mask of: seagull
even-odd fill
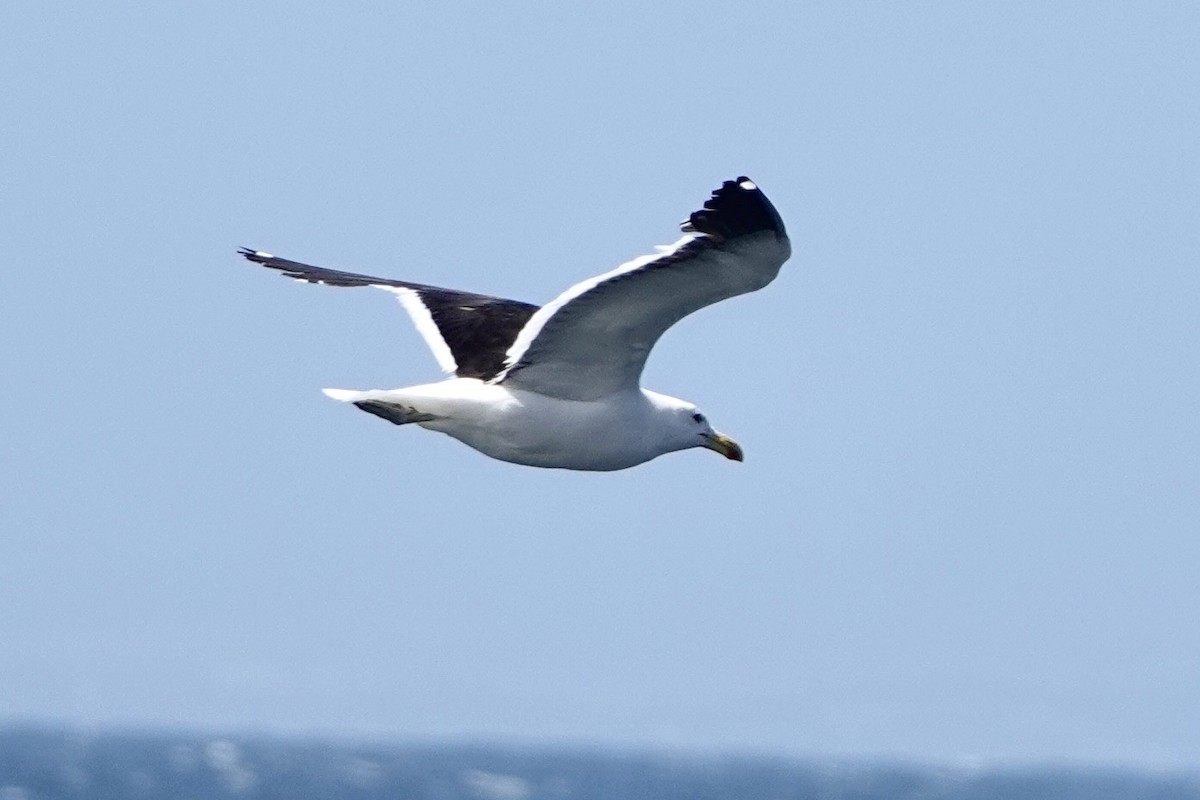
[[[633,467],[667,453],[701,447],[742,462],[744,452],[734,440],[716,431],[693,403],[641,388],[639,379],[652,346],[669,327],[696,310],[725,299],[761,289],[775,278],[792,249],[779,213],[754,182],[744,176],[723,183],[702,206],[679,225],[684,235],[673,243],[571,287],[544,306],[473,293],[307,265],[248,248],[238,250],[246,259],[300,281],[342,287],[370,286],[395,294],[449,378],[438,382],[387,390],[324,389],[325,394],[397,425],[413,424],[446,434],[495,459],[527,466],[608,472]]]

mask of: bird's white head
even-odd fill
[[[695,405],[681,400],[643,390],[645,394],[650,395],[658,417],[664,423],[663,432],[670,437],[672,449],[679,450],[695,447],[701,447],[713,450],[731,460],[744,461],[742,448],[731,438],[715,430],[706,417]]]

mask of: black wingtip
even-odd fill
[[[712,237],[725,240],[764,231],[774,231],[778,237],[786,237],[786,232],[782,220],[773,205],[751,179],[744,175],[732,180],[725,181],[704,204],[703,208],[691,214],[681,227],[684,232],[705,234]]]
[[[242,247],[238,249],[237,253],[252,262],[262,264],[271,257],[267,254],[263,253],[247,247]]]

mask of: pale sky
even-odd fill
[[[1195,765],[1200,748],[1200,149],[1200,7],[1190,3],[880,3],[332,4],[305,3],[89,4],[16,1],[0,18],[0,230],[5,278],[0,296],[0,720],[196,727],[856,756]],[[747,451],[743,465],[697,449],[612,475],[543,471],[494,462],[440,434],[393,426],[322,397],[320,387],[394,387],[437,379],[438,367],[401,310],[384,293],[299,285],[244,262],[233,251],[244,244],[298,260],[544,303],[577,281],[678,238],[676,224],[726,178],[749,174],[779,207],[795,253],[771,287],[691,316],[661,340],[644,375],[647,387],[694,401]]]

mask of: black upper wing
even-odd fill
[[[442,364],[460,377],[490,379],[504,369],[506,354],[519,332],[538,307],[527,303],[426,285],[313,266],[277,257],[268,253],[242,248],[238,252],[250,261],[280,271],[288,277],[313,283],[344,287],[372,286],[392,290],[409,290],[398,293],[421,333],[442,361],[439,344],[448,349],[454,364]],[[434,329],[424,323],[419,309],[428,313]],[[415,308],[409,302],[415,298],[420,308]]]

